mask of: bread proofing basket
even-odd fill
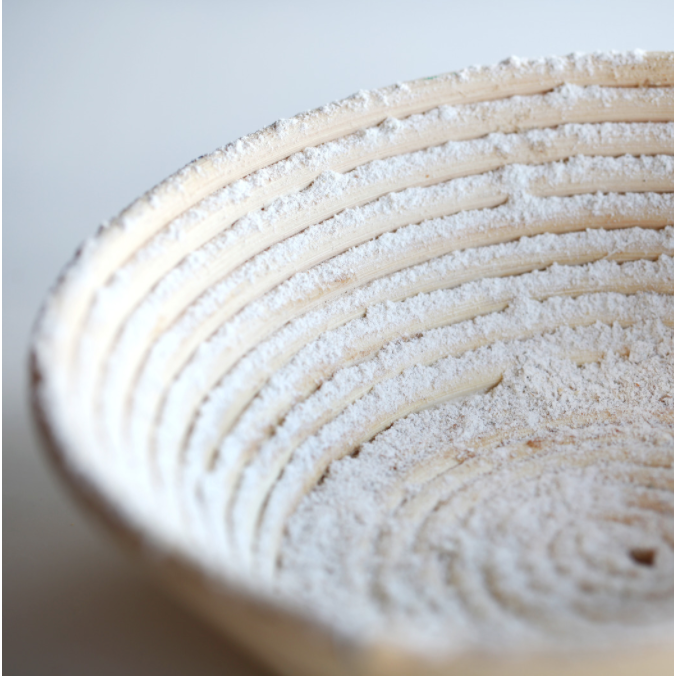
[[[494,645],[490,634],[444,652],[426,647],[424,629],[414,624],[387,635],[341,625],[339,602],[323,610],[280,583],[279,572],[290,522],[336,465],[409,418],[498,385],[509,364],[509,356],[425,379],[426,369],[508,340],[512,346],[574,326],[630,326],[650,311],[640,299],[672,294],[673,154],[673,54],[634,52],[506,61],[366,92],[280,122],[195,160],[134,202],[83,245],[47,296],[32,342],[32,388],[35,413],[50,453],[70,488],[169,588],[277,672],[287,674],[606,674],[668,673],[673,653],[664,635],[562,650],[541,643],[532,649]],[[412,551],[403,534],[440,511],[439,479],[461,460],[455,454],[415,467],[381,503],[385,520],[402,513],[401,530],[383,531],[364,544],[382,567]],[[652,481],[664,513],[671,459],[650,457],[645,464],[627,459],[622,481]],[[517,597],[506,616],[536,628],[547,614]],[[563,303],[561,313],[537,321],[514,305],[517,295],[522,303]],[[457,582],[469,608],[495,582],[487,572],[473,589]],[[537,471],[541,443],[531,433],[529,444],[517,446],[531,473]],[[571,592],[583,607],[606,582]],[[380,607],[384,578],[371,574],[373,607]],[[654,553],[637,553],[637,575],[647,575]],[[423,344],[442,329],[466,338]],[[343,388],[348,368],[372,375]],[[619,604],[634,588],[618,573]],[[609,463],[601,440],[593,450],[599,463]],[[670,326],[670,314],[653,308],[653,319]],[[482,320],[494,328],[475,335],[468,329]],[[480,479],[476,495],[501,489]],[[593,351],[573,357],[583,364],[601,358]],[[403,486],[415,484],[416,508]]]

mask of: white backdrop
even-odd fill
[[[4,569],[5,669],[8,676],[202,675],[264,673],[154,589],[72,505],[44,461],[31,429],[27,406],[26,361],[29,330],[46,290],[79,244],[94,229],[144,191],[193,158],[279,119],[364,89],[478,64],[489,64],[513,54],[526,57],[610,49],[673,49],[673,5],[671,0],[417,0],[265,1],[187,0],[6,0],[4,4],[4,374]]]

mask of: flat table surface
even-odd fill
[[[610,49],[673,50],[673,4],[666,0],[571,0],[565,3],[536,0],[482,0],[470,3],[447,0],[344,0],[337,2],[191,0],[119,0],[109,3],[86,0],[7,0],[4,4],[4,258],[3,432],[4,448],[4,666],[7,676],[207,675],[258,675],[268,673],[155,587],[75,505],[45,461],[32,427],[28,408],[27,355],[30,329],[47,289],[83,239],[133,199],[195,157],[280,119],[362,90],[478,64],[492,64],[513,54],[524,57]]]

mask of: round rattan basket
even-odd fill
[[[356,390],[279,451],[272,471],[261,474],[258,498],[239,501],[242,476],[274,429],[338,369],[367,359],[395,339],[504,310],[510,299],[480,296],[386,332],[366,333],[333,362],[305,363],[296,376],[285,370],[306,346],[382,305],[488,278],[518,276],[555,266],[580,266],[598,261],[663,261],[656,274],[596,281],[593,275],[539,295],[573,296],[594,292],[671,294],[673,281],[662,271],[671,252],[664,238],[620,248],[615,240],[582,240],[527,255],[516,249],[460,271],[415,276],[415,283],[401,273],[459,251],[493,246],[547,234],[557,238],[599,230],[609,233],[637,227],[661,233],[672,224],[673,176],[663,158],[673,154],[673,54],[634,52],[506,62],[365,92],[276,124],[194,161],[138,199],[84,244],[48,295],[32,343],[33,407],[50,453],[72,491],[173,591],[276,671],[287,674],[600,674],[671,673],[672,649],[668,641],[607,646],[578,652],[466,650],[435,658],[386,641],[348,637],[274,590],[275,563],[285,524],[301,499],[320,482],[331,462],[350,454],[401,418],[500,382],[500,364],[421,392],[395,409],[377,412],[306,469],[298,488],[271,499],[300,445],[367,392]],[[517,219],[490,212],[513,198],[514,167],[520,168],[518,189],[541,199],[580,198],[573,207]],[[474,219],[463,231],[378,247],[386,234],[468,213]],[[261,437],[228,456],[227,438],[245,425]],[[265,394],[280,372],[288,385],[288,398]],[[239,548],[229,545],[232,527],[242,531]],[[611,315],[588,320],[619,321]]]

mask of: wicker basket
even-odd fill
[[[73,492],[176,593],[279,672],[289,674],[622,674],[671,672],[672,646],[628,647],[577,655],[464,653],[436,661],[389,645],[339,639],[310,613],[294,609],[270,593],[261,581],[274,575],[274,555],[261,564],[272,570],[247,574],[247,558],[231,563],[227,550],[209,551],[218,525],[209,511],[215,500],[227,509],[251,450],[222,477],[222,495],[209,496],[203,477],[218,466],[220,445],[265,385],[304,345],[365,311],[364,307],[327,315],[262,362],[250,357],[262,344],[297,319],[379,279],[454,250],[494,244],[546,232],[579,232],[589,228],[619,229],[637,225],[659,229],[674,222],[669,209],[652,206],[623,213],[590,208],[573,215],[466,232],[463,239],[432,242],[394,256],[366,259],[348,277],[329,279],[275,305],[264,305],[282,283],[382,234],[421,221],[503,204],[510,191],[497,177],[506,165],[543,165],[580,155],[609,157],[672,154],[662,136],[646,134],[605,137],[555,133],[574,124],[667,122],[673,119],[673,54],[634,53],[506,62],[494,67],[472,69],[364,93],[279,123],[191,163],[133,203],[82,247],[47,298],[33,339],[33,406],[51,454]],[[648,162],[640,171],[591,167],[586,175],[571,171],[544,185],[535,177],[528,188],[538,196],[673,191],[672,178],[652,171]],[[562,257],[494,262],[490,276],[516,275],[556,263],[573,264],[611,257],[617,252],[572,250]],[[376,419],[333,456],[345,455],[402,416],[440,401],[448,392],[421,398],[416,405]],[[414,157],[419,158],[396,170],[359,174],[355,169],[386,158]],[[248,357],[250,381],[240,379],[239,391],[227,395],[225,378]],[[396,298],[375,298],[371,302],[385,302],[451,285],[432,277],[421,287],[402,288]],[[416,188],[430,190],[422,200],[399,204],[385,196]],[[671,294],[670,282],[657,280],[652,286],[611,287],[626,294],[645,289]],[[563,85],[591,88],[589,96],[571,97],[547,94]],[[279,403],[260,424],[262,429],[283,418],[293,401]],[[428,150],[451,141],[472,151],[434,155]],[[490,385],[496,374],[477,374],[462,392]],[[654,259],[667,252],[658,247],[615,257]],[[297,381],[298,400],[308,397],[319,376]],[[528,132],[553,129],[552,142],[540,147]],[[251,514],[253,542],[267,492]],[[510,146],[485,141],[489,134],[510,135]],[[362,359],[393,336],[374,345],[354,347]],[[370,207],[372,215],[351,221],[345,214]],[[298,234],[324,223],[308,245]],[[480,310],[471,306],[452,321],[474,317]],[[308,474],[303,491],[310,491],[321,475]],[[276,258],[272,255],[283,241],[296,243]],[[276,515],[279,530],[294,505]],[[476,269],[467,280],[489,273]]]

